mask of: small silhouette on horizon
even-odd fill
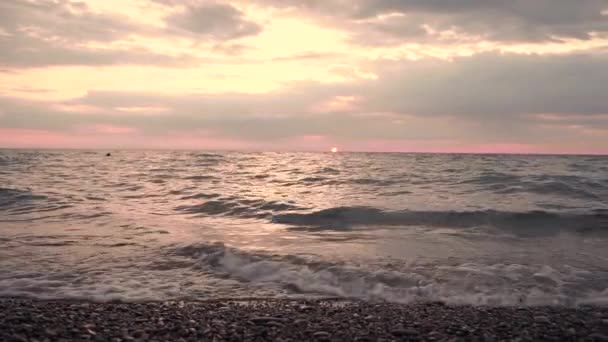
[[[106,155],[106,157],[112,156],[110,155],[112,154],[108,152]]]

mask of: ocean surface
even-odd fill
[[[545,156],[333,153],[213,153],[178,151],[115,151],[107,158],[104,151],[46,151],[0,150],[0,296],[108,301],[175,300],[201,300],[213,298],[266,297],[312,298],[335,297],[392,302],[439,301],[454,304],[515,305],[569,305],[588,304],[608,305],[608,156]]]

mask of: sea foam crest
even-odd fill
[[[188,245],[174,250],[174,254],[195,259],[205,272],[253,286],[276,289],[291,295],[310,295],[339,297],[349,299],[374,300],[404,303],[431,301],[440,301],[453,304],[494,305],[573,305],[590,302],[597,304],[608,304],[608,292],[594,287],[593,279],[598,275],[586,270],[566,266],[559,270],[546,265],[496,264],[487,265],[474,263],[455,265],[404,264],[392,269],[382,265],[364,267],[345,263],[328,262],[317,259],[291,255],[271,255],[260,252],[247,252],[218,243]]]

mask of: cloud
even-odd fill
[[[572,54],[566,55],[504,54],[493,52],[464,57],[458,57],[450,61],[434,59],[426,59],[410,62],[381,62],[375,72],[383,76],[365,92],[374,94],[371,99],[373,105],[379,109],[421,115],[457,115],[474,117],[479,119],[531,113],[575,114],[608,114],[608,102],[603,100],[608,94],[603,84],[608,84],[608,54]]]
[[[33,129],[69,132],[76,126],[107,125],[114,127],[131,127],[144,134],[160,136],[169,132],[188,132],[194,136],[199,129],[219,139],[254,141],[269,147],[273,141],[284,143],[302,136],[329,136],[335,141],[347,141],[354,147],[361,148],[368,142],[384,146],[392,141],[426,141],[447,141],[505,148],[517,145],[553,144],[554,147],[567,142],[581,149],[608,145],[608,104],[605,100],[608,94],[602,85],[608,84],[608,56],[603,54],[557,55],[533,55],[488,53],[450,60],[430,59],[415,61],[378,61],[375,66],[376,80],[364,79],[351,83],[327,84],[312,82],[298,82],[274,92],[263,94],[192,94],[173,95],[154,93],[91,91],[84,97],[55,104],[11,98],[0,98],[4,114],[0,119],[0,127],[15,129]]]
[[[309,51],[288,56],[276,57],[271,60],[278,62],[289,61],[307,61],[311,60],[314,61],[318,60],[335,59],[339,58],[344,57],[342,54],[329,52],[319,52]]]
[[[83,65],[97,66],[102,65],[152,65],[176,67],[191,66],[206,61],[189,53],[167,53],[155,51],[141,45],[140,37],[165,39],[178,37],[198,40],[203,39],[215,42],[215,50],[234,54],[245,49],[242,45],[229,43],[228,41],[260,32],[262,27],[244,19],[242,13],[229,5],[213,4],[186,7],[183,11],[171,15],[166,18],[169,26],[166,30],[135,21],[128,17],[117,14],[109,14],[93,11],[85,3],[66,0],[42,0],[36,1],[14,0],[0,2],[0,67],[11,68],[26,68],[50,66]]]
[[[152,32],[149,28],[131,22],[128,18],[118,15],[108,15],[91,11],[85,3],[64,0],[52,1],[45,0],[37,1],[15,0],[0,2],[0,27],[6,34],[0,36],[0,66],[15,68],[21,68],[66,65],[106,65],[129,64],[156,65],[191,65],[195,59],[187,55],[172,56],[156,53],[143,48],[134,47],[128,48],[111,48],[91,47],[89,43],[110,43],[117,40],[125,39],[134,34]]]
[[[224,42],[216,43],[212,48],[213,51],[216,52],[231,56],[235,56],[243,54],[245,51],[253,49],[252,47],[244,44],[232,42],[233,41]]]
[[[78,45],[91,42],[111,42],[125,39],[132,35],[160,35],[161,30],[153,26],[135,21],[129,17],[114,13],[110,14],[91,10],[86,3],[69,0],[12,0],[0,2],[0,36],[20,36],[61,43]],[[179,35],[187,32],[200,37],[207,37],[221,41],[239,38],[260,33],[263,26],[246,19],[244,13],[229,4],[205,1],[197,3],[177,2],[158,0],[156,2],[168,4],[179,9],[164,18],[171,33]],[[185,6],[177,6],[185,3]]]
[[[0,26],[5,33],[10,36],[16,35],[69,44],[79,44],[92,41],[99,42],[109,42],[125,38],[125,34],[138,33],[142,28],[134,23],[127,18],[120,15],[110,15],[91,11],[85,3],[66,0],[58,0],[54,1],[48,0],[31,1],[25,0],[12,0],[0,2]]]
[[[400,44],[406,42],[455,41],[466,39],[484,40],[507,43],[563,41],[570,39],[590,40],[595,32],[604,35],[608,34],[608,16],[604,13],[608,7],[608,0],[515,0],[511,1],[495,0],[358,0],[350,1],[338,0],[308,1],[286,0],[258,0],[259,4],[287,9],[316,16],[322,23],[349,31],[354,42],[364,45],[381,45]]]
[[[4,38],[0,37],[0,66],[10,68],[30,68],[50,66],[75,66],[126,65],[152,65],[181,67],[192,66],[203,61],[191,55],[185,54],[174,56],[157,53],[144,48],[93,48],[85,46],[73,46],[69,44],[64,45],[23,36]]]
[[[170,30],[178,30],[188,32],[198,39],[207,39],[224,41],[236,39],[259,34],[264,29],[261,25],[247,19],[241,11],[231,5],[220,3],[212,3],[205,2],[195,5],[188,5],[178,12],[170,15],[165,19]]]

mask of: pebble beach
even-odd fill
[[[70,301],[41,301],[22,299],[1,299],[0,304],[0,341],[260,341],[497,341],[501,340],[518,341],[608,341],[608,308],[586,306],[573,308],[545,306],[539,307],[509,307],[453,306],[436,303],[413,304],[407,305],[342,301],[306,301],[271,299],[241,300],[218,300],[195,302],[99,303]]]

